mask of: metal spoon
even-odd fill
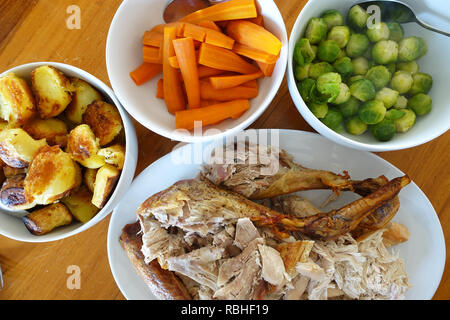
[[[223,2],[226,0],[172,0],[167,6],[163,13],[163,18],[166,23],[168,23],[176,21],[187,15],[196,11],[221,2]]]
[[[427,29],[444,35],[450,37],[450,33],[436,28],[426,23],[419,19],[410,6],[400,1],[392,0],[387,0],[383,1],[367,1],[358,3],[356,4],[360,6],[366,10],[369,6],[378,6],[381,10],[381,16],[384,21],[394,21],[400,23],[416,22],[423,27]]]

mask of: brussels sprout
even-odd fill
[[[311,64],[307,64],[303,66],[297,65],[294,68],[294,75],[297,81],[301,81],[307,78],[308,78],[309,72],[309,71]]]
[[[352,116],[357,115],[359,110],[360,104],[361,104],[359,100],[352,96],[347,101],[343,103],[338,105],[339,109],[341,112],[344,118],[348,118]]]
[[[386,65],[387,68],[391,75],[393,75],[396,71],[396,65],[393,61],[393,63],[390,63]]]
[[[350,77],[348,80],[348,84],[351,85],[355,82],[362,79],[364,79],[366,78],[362,75],[357,75]]]
[[[410,109],[403,109],[404,114],[401,118],[394,120],[394,123],[396,128],[396,132],[401,133],[403,133],[407,131],[415,124],[416,120],[416,114]]]
[[[343,117],[341,113],[338,109],[334,108],[329,108],[327,113],[324,118],[321,119],[322,123],[323,123],[328,127],[332,129],[337,128],[342,122],[343,121]]]
[[[408,93],[410,95],[415,95],[419,93],[424,93],[426,94],[430,91],[433,84],[433,80],[431,76],[429,74],[421,73],[417,73],[413,75],[413,83],[411,88]]]
[[[362,7],[358,5],[355,5],[349,10],[347,19],[349,24],[354,28],[359,29],[361,29],[365,27],[368,19],[369,18],[369,14]]]
[[[383,88],[388,84],[391,79],[391,75],[389,71],[386,67],[382,65],[378,65],[378,66],[373,67],[367,71],[366,78],[372,82],[377,90],[379,90]]]
[[[366,33],[368,37],[371,42],[377,42],[383,40],[388,40],[390,35],[390,31],[387,24],[383,22],[378,22],[369,27]]]
[[[369,127],[374,137],[378,140],[383,142],[391,140],[395,135],[396,132],[396,128],[393,120],[384,119],[378,123]]]
[[[316,56],[316,55],[312,48],[309,40],[305,38],[299,40],[296,44],[294,48],[293,54],[294,60],[299,66],[304,66],[304,65],[312,62]]]
[[[344,25],[343,24],[343,17],[340,12],[334,9],[330,9],[330,10],[325,11],[321,17],[326,23],[329,31],[332,27]]]
[[[352,95],[353,96],[359,100],[364,102],[367,101],[374,99],[376,93],[375,88],[370,80],[365,79],[361,79],[352,83],[350,87],[350,91]]]
[[[339,86],[340,86],[340,90],[339,94],[335,100],[334,99],[333,103],[339,105],[346,102],[350,99],[351,95],[349,88],[345,83],[340,83]]]
[[[375,62],[379,64],[388,64],[397,61],[399,52],[399,45],[395,41],[389,40],[383,40],[378,42],[373,46],[372,51],[372,56]]]
[[[419,70],[419,66],[417,62],[415,61],[412,61],[408,62],[401,62],[397,63],[396,68],[397,70],[401,71],[405,71],[410,73],[413,74],[417,73]]]
[[[316,79],[321,75],[325,73],[332,72],[334,71],[334,68],[327,62],[317,62],[319,63],[314,63],[310,66],[309,71],[309,77],[313,79]]]
[[[369,47],[370,42],[367,36],[363,34],[353,33],[355,34],[351,34],[348,42],[346,48],[346,52],[348,56],[352,58],[357,57],[358,57],[364,54],[365,52]]]
[[[320,119],[325,117],[325,116],[328,112],[328,105],[325,103],[320,104],[318,103],[309,103],[308,106],[310,110],[316,117]]]
[[[303,80],[297,84],[297,87],[302,98],[305,102],[306,103],[310,102],[311,100],[311,92],[312,90],[315,86],[316,81],[312,79],[308,78],[304,80]]]
[[[318,46],[316,45],[311,45],[311,48],[315,56],[317,56]]]
[[[401,96],[399,95],[395,104],[394,103],[394,108],[398,109],[402,109],[406,108],[408,103],[408,99],[404,96]]]
[[[372,55],[372,47],[370,44],[369,46],[366,50],[362,56],[367,59],[369,60],[373,60]]]
[[[318,49],[318,58],[323,61],[330,62],[334,62],[337,58],[339,56],[340,52],[341,51],[339,46],[335,41],[331,40],[327,40],[320,43]]]
[[[399,52],[398,56],[400,61],[407,62],[416,60],[425,55],[427,51],[427,46],[425,42],[422,38],[411,36],[400,41],[399,46]]]
[[[344,48],[347,44],[349,40],[350,36],[350,31],[349,27],[345,26],[335,26],[329,31],[327,39],[332,40],[336,42],[340,48]]]
[[[309,22],[305,33],[305,37],[309,40],[311,44],[315,44],[319,43],[322,39],[324,39],[328,30],[327,28],[327,24],[325,20],[320,18],[312,18]]]
[[[400,94],[404,94],[408,92],[411,88],[413,84],[413,79],[412,75],[408,72],[404,71],[397,71],[392,78],[390,84],[392,89],[397,90]]]
[[[407,107],[411,109],[417,114],[415,115],[421,116],[426,114],[430,112],[432,108],[432,101],[431,97],[426,94],[422,93],[419,93],[411,98],[408,102]]]
[[[341,134],[345,132],[344,126],[343,126],[342,122],[340,123],[336,126],[334,127],[332,127],[330,128],[336,132]]]
[[[395,108],[388,110],[386,113],[385,118],[391,120],[396,120],[401,118],[405,115],[405,111],[400,109],[396,109]]]
[[[353,135],[360,135],[367,131],[368,125],[361,121],[361,119],[357,116],[353,116],[346,121],[345,126],[347,132]]]
[[[404,30],[402,26],[399,23],[395,22],[388,22],[387,25],[389,29],[390,33],[389,40],[393,40],[394,41],[399,42],[403,39],[404,35]]]
[[[316,87],[318,92],[323,95],[328,96],[327,102],[334,102],[339,95],[341,89],[340,84],[342,81],[341,77],[338,73],[330,72],[319,76],[316,82]]]
[[[383,102],[382,102],[378,100],[371,100],[366,102],[361,106],[361,107],[359,111],[359,116],[361,120],[365,123],[370,125],[379,123],[380,122],[384,119],[386,113],[386,109],[384,106]]]
[[[385,87],[376,93],[375,99],[383,102],[384,106],[388,109],[394,106],[397,102],[399,96],[399,92],[394,90],[390,88]]]
[[[354,70],[354,74],[357,75],[365,75],[369,69],[369,62],[366,58],[362,57],[357,57],[352,60],[352,62]]]
[[[337,59],[333,65],[333,66],[339,74],[340,74],[345,77],[349,75],[353,74],[354,70],[353,64],[350,58],[348,57],[343,57],[338,59]]]

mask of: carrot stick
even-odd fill
[[[221,76],[211,77],[209,78],[210,82],[215,89],[223,89],[232,88],[240,85],[249,81],[257,79],[264,76],[262,71],[258,71],[258,72],[251,74],[242,75],[228,76]]]
[[[185,109],[186,104],[181,82],[179,76],[177,69],[172,68],[169,63],[169,57],[175,55],[173,44],[173,42],[176,38],[176,26],[164,27],[164,35],[163,58],[163,78],[164,97],[168,111],[172,114],[175,114],[175,112]]]
[[[222,70],[209,67],[201,65],[198,65],[198,70],[199,78],[203,78],[213,76],[222,74],[226,72]]]
[[[248,21],[256,24],[260,26],[264,26],[264,20],[262,15],[259,15],[255,18],[246,19],[248,20]]]
[[[169,57],[169,62],[172,67],[178,69],[180,68],[177,57],[175,56],[171,56],[173,57]],[[196,61],[198,61],[199,52],[197,49],[195,52],[196,57]],[[195,43],[194,46],[195,48]]]
[[[201,108],[185,110],[176,112],[175,116],[176,122],[176,128],[181,129],[181,128],[189,130],[194,129],[196,121],[200,122],[200,126],[205,126],[218,123],[226,119],[234,117],[245,112],[250,108],[250,104],[248,100],[235,100],[227,102],[208,106]]]
[[[237,43],[236,42],[233,48],[233,51],[238,54],[249,58],[253,60],[263,62],[269,64],[277,63],[276,62],[279,57],[265,52],[248,46]]]
[[[239,43],[268,53],[277,56],[280,52],[282,45],[279,39],[263,27],[251,22],[244,20],[238,20],[236,21],[231,21],[227,26],[226,31],[227,35],[233,38]]]
[[[157,75],[162,72],[162,65],[160,64],[154,64],[143,62],[139,67],[134,70],[130,72],[130,77],[131,77],[137,86],[141,85],[146,82],[150,80]]]
[[[190,37],[198,41],[203,42],[205,41],[206,35],[206,30],[208,30],[209,29],[194,24],[188,23],[186,23],[184,29],[184,34],[183,32],[184,37]]]
[[[194,43],[192,38],[180,38],[182,39],[173,40],[173,46],[175,51],[176,57],[178,61],[186,90],[187,97],[189,108],[196,108],[200,107],[200,89],[197,62],[196,51],[195,53]]]
[[[249,63],[232,51],[224,48],[219,47],[205,43],[204,42],[200,48],[199,58],[198,63],[212,68],[229,71],[232,71],[245,74],[258,72],[258,70],[255,66]]]
[[[156,95],[157,98],[164,99],[164,88],[163,79],[159,79],[157,82],[157,86]]]
[[[157,47],[143,46],[143,58],[144,62],[158,64],[162,64],[162,54],[161,49]]]
[[[262,62],[256,61],[260,69],[264,74],[267,77],[273,76],[272,75],[276,64],[267,64]]]
[[[212,29],[189,23],[185,23],[184,32],[184,37],[191,37],[196,40],[228,49],[232,49],[235,42],[234,40],[226,35],[220,31],[217,31]]]
[[[242,86],[247,87],[254,88],[258,88],[258,82],[255,78],[255,80],[253,80],[243,83]]]
[[[258,89],[256,88],[247,87],[243,86],[239,86],[231,88],[223,89],[216,89],[212,86],[210,82],[200,81],[200,89],[201,99],[209,100],[226,101],[241,99],[250,99],[256,97],[258,94]]]
[[[154,31],[159,32],[163,34],[164,32],[164,28],[167,27],[176,27],[176,35],[177,37],[181,37],[183,36],[184,28],[184,23],[180,22],[171,22],[173,23],[161,24],[157,25],[152,28],[151,31]]]
[[[201,21],[196,24],[202,27],[208,28],[219,32],[223,32],[222,31],[218,25],[213,21]]]
[[[213,21],[232,20],[239,19],[256,18],[258,14],[254,0],[232,0],[223,2],[197,11],[186,16],[179,20],[185,22],[195,23],[206,20]]]
[[[149,46],[160,47],[163,45],[163,33],[162,33],[155,31],[150,30],[145,32],[143,38],[143,45]]]

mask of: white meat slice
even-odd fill
[[[237,221],[235,235],[234,244],[239,248],[242,250],[248,246],[250,242],[254,240],[255,239],[260,237],[260,235],[257,229],[249,218],[242,218]]]
[[[283,261],[279,252],[275,249],[266,245],[258,245],[258,248],[261,255],[262,265],[262,276],[264,280],[271,284],[275,286],[279,286],[284,283],[286,273]]]

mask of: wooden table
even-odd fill
[[[122,0],[1,0],[0,5],[0,73],[14,66],[35,61],[53,61],[67,63],[86,70],[109,84],[105,61],[105,47],[109,24]],[[109,217],[88,230],[65,240],[41,244],[22,243],[0,236],[0,261],[5,281],[5,287],[0,293],[0,299],[124,299],[114,281],[108,262],[106,245]],[[424,145],[407,150],[378,154],[409,175],[428,196],[440,218],[449,249],[450,229],[450,170],[447,162],[450,157],[450,133],[446,134]],[[304,121],[296,109],[290,97],[285,80],[269,109],[250,127],[255,128],[280,128],[313,131],[311,127]],[[148,130],[135,121],[139,145],[139,157],[136,175],[157,159],[171,151],[176,142],[164,138]],[[297,16],[306,0],[275,0],[284,17],[289,35]],[[67,7],[74,4],[81,8],[81,29],[69,30],[66,25]],[[81,289],[67,289],[68,268],[72,265],[79,266],[81,271]],[[435,295],[434,299],[450,299],[450,268],[446,268],[440,286]]]

